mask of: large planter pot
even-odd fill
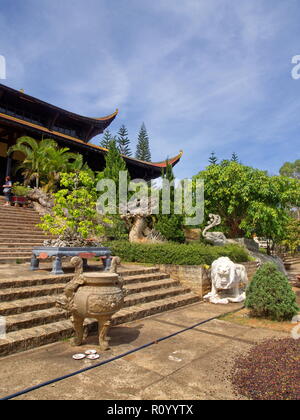
[[[121,282],[120,282],[118,273],[104,272],[81,273],[80,280],[82,284],[78,289],[74,296],[73,307],[71,311],[72,315],[73,324],[75,331],[75,338],[72,343],[75,345],[81,345],[83,341],[83,324],[85,318],[94,318],[98,321],[99,327],[99,343],[101,350],[106,350],[108,347],[107,331],[111,324],[112,315],[122,308],[124,300],[124,295]]]
[[[26,206],[28,201],[27,197],[23,196],[12,196],[12,204],[13,202],[15,206]]]

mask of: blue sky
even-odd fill
[[[127,126],[134,149],[140,125],[145,122],[151,142],[152,160],[157,161],[176,155],[180,149],[184,149],[184,156],[174,172],[178,178],[190,177],[206,166],[210,154],[213,150],[219,158],[229,158],[235,151],[243,163],[276,173],[284,162],[299,159],[300,115],[300,81],[291,77],[292,57],[300,53],[300,4],[297,0],[50,0],[0,0],[0,54],[5,56],[7,64],[7,79],[4,83],[17,89],[23,88],[27,93],[82,115],[99,116],[110,114],[119,108],[119,115],[110,128],[114,134],[123,123]]]

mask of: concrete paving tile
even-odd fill
[[[247,326],[244,326],[217,319],[211,321],[196,328],[195,330],[211,336],[227,338],[234,338],[238,340],[246,340],[250,341],[248,334],[252,328]],[[243,337],[247,334],[247,338]]]
[[[247,353],[252,345],[244,343],[233,341],[235,342],[230,341],[226,345],[208,352],[203,356],[175,372],[169,377],[175,382],[182,385],[184,387],[188,387],[200,392],[204,395],[206,399],[218,400],[229,399],[236,399],[229,377],[235,358],[239,356],[242,353]]]
[[[222,315],[223,313],[232,311],[237,309],[242,306],[238,304],[220,305],[215,305],[207,303],[200,303],[189,306],[189,311],[184,311],[184,307],[175,311],[169,311],[152,318],[162,322],[176,324],[179,326],[187,327],[202,321],[213,317]]]
[[[137,396],[140,390],[161,380],[162,376],[122,360],[119,360],[108,365],[101,366],[72,378],[67,379],[60,382],[32,392],[28,395],[21,396],[20,399],[50,399],[93,400],[121,400],[132,399]]]
[[[167,376],[194,360],[204,355],[208,351],[225,345],[228,340],[217,337],[207,337],[200,333],[188,332],[157,344],[125,357],[125,359],[137,365],[157,373],[163,376]]]
[[[140,391],[137,395],[136,399],[143,400],[200,400],[205,399],[205,395],[202,392],[187,386],[183,386],[169,377],[164,379],[157,383],[155,383]]]

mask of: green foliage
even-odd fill
[[[112,241],[105,244],[110,247],[115,255],[120,256],[122,260],[129,262],[133,262],[157,264],[197,265],[211,265],[213,261],[221,256],[227,256],[235,262],[244,262],[249,260],[248,253],[241,247],[232,244],[221,247],[198,244],[179,244],[173,243],[151,244],[130,243],[127,241]]]
[[[128,137],[128,132],[126,127],[124,126],[126,125],[122,125],[119,130],[117,137],[117,144],[120,154],[127,156],[131,156],[132,154],[130,147],[130,140]]]
[[[149,143],[149,139],[146,128],[144,123],[143,123],[140,130],[138,138],[138,142],[136,150],[136,153],[135,157],[140,160],[150,162],[151,160],[151,155]]]
[[[31,190],[29,187],[22,185],[19,183],[14,183],[12,189],[12,193],[14,196],[23,197],[27,197],[29,193]]]
[[[280,244],[293,253],[295,253],[300,247],[300,220],[294,219],[295,218],[290,218],[286,228],[285,237],[281,242]]]
[[[215,154],[215,152],[212,152],[209,159],[209,164],[212,165],[216,165],[218,163],[218,159]]]
[[[45,215],[42,219],[42,223],[40,226],[43,230],[47,231],[54,235],[62,235],[66,232],[70,232],[75,235],[79,235],[83,238],[87,238],[94,235],[103,235],[104,229],[96,210],[97,192],[95,186],[95,180],[89,172],[82,171],[77,173],[61,174],[61,188],[58,192],[54,194],[55,205],[51,215]]]
[[[163,235],[166,239],[170,241],[181,242],[185,242],[185,236],[183,230],[183,226],[184,222],[183,215],[179,215],[174,213],[174,203],[175,189],[174,185],[171,185],[170,190],[170,214],[166,215],[162,214],[162,193],[160,193],[160,214],[156,216],[156,221],[154,225],[155,229]],[[165,181],[169,183],[173,182],[175,178],[173,172],[172,164],[167,164],[165,172],[162,173],[163,187]]]
[[[231,161],[238,163],[239,163],[239,159],[237,154],[235,152],[232,154]]]
[[[104,233],[106,238],[110,240],[127,240],[128,238],[128,231],[125,223],[122,219],[121,220],[119,215],[110,215],[109,217],[111,221],[111,224],[107,224],[105,227],[105,231]]]
[[[266,172],[249,167],[233,161],[224,160],[219,164],[212,164],[194,178],[204,179],[205,185],[205,207],[206,219],[209,213],[220,214],[223,224],[221,228],[229,237],[233,238],[245,236],[250,237],[254,234],[260,237],[266,237],[276,242],[280,241],[284,236],[286,224],[289,218],[289,209],[294,205],[298,205],[300,201],[300,184],[298,180],[280,176],[269,176]]]
[[[21,152],[24,156],[24,160],[16,167],[16,171],[21,170],[24,177],[24,181],[25,185],[29,185],[33,180],[37,188],[42,185],[42,189],[46,192],[53,191],[58,183],[59,181],[61,172],[77,171],[85,169],[86,171],[88,169],[87,165],[84,165],[82,156],[78,154],[69,152],[69,148],[59,148],[57,143],[51,139],[44,139],[39,142],[33,138],[25,136],[18,139],[17,143],[8,150],[8,154],[15,152]]]
[[[125,162],[121,156],[119,151],[115,140],[111,140],[109,144],[109,149],[105,157],[106,165],[106,166],[103,173],[104,178],[111,179],[115,181],[117,184],[119,181],[119,172],[121,171],[125,171],[127,170]]]
[[[108,149],[110,148],[110,144],[112,140],[116,140],[115,139],[112,135],[108,129],[104,131],[104,134],[101,141],[100,142],[100,147],[102,147],[106,149]]]
[[[162,215],[158,216],[158,220],[155,224],[155,229],[163,235],[166,239],[170,241],[181,242],[185,242],[185,236],[183,230],[183,217],[180,215],[176,215]]]
[[[287,162],[281,167],[279,173],[283,176],[291,177],[296,179],[300,179],[300,159],[299,159],[294,162]]]
[[[293,316],[298,313],[299,309],[296,303],[296,296],[291,287],[286,276],[278,270],[275,264],[271,263],[267,263],[258,269],[246,291],[246,297],[245,306],[250,309],[252,317],[260,317],[277,321],[291,320]]]

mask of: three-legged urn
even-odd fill
[[[118,274],[114,272],[89,272],[81,274],[77,281],[76,288],[78,288],[73,296],[72,303],[69,307],[71,311],[73,324],[75,331],[75,337],[73,341],[73,345],[81,345],[83,341],[84,328],[83,326],[85,318],[92,318],[97,320],[99,325],[99,343],[101,350],[106,350],[108,346],[107,332],[111,324],[111,319],[114,314],[122,308],[124,300],[123,286]],[[66,296],[69,293],[65,290]],[[68,289],[72,288],[71,284]]]

